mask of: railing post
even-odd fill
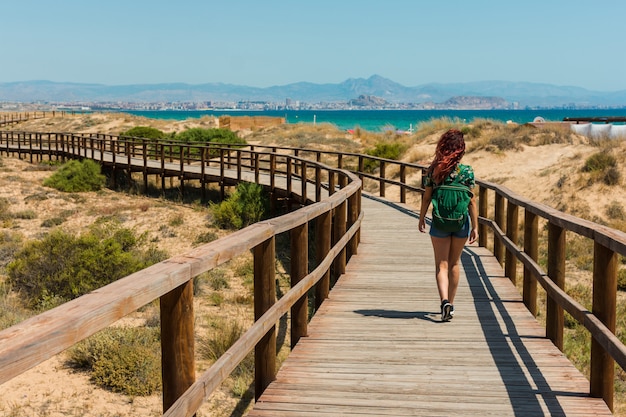
[[[332,245],[334,245],[343,237],[346,232],[347,210],[347,202],[344,201],[334,209],[334,215],[332,241]],[[344,247],[334,261],[333,266],[334,275],[333,280],[336,281],[341,275],[345,273],[346,265],[346,249]]]
[[[488,188],[479,185],[479,198],[478,202],[479,214],[480,217],[487,218],[488,214],[488,206],[489,208],[488,199]],[[479,224],[478,227],[479,233],[479,237],[478,242],[480,247],[486,247],[488,242],[487,237],[488,229],[487,225]]]
[[[616,304],[618,261],[618,257],[616,253],[595,241],[594,244],[593,294],[593,302],[592,313],[615,335],[616,325]],[[613,412],[614,392],[614,360],[592,336],[591,351],[590,380],[590,396],[603,398],[609,409]]]
[[[499,228],[506,232],[505,220],[504,197],[496,191],[495,196],[494,211],[495,209],[494,219]],[[505,247],[501,241],[494,234],[494,254],[496,258],[502,266],[504,258],[505,252]]]
[[[290,267],[291,285],[292,289],[308,273],[308,223],[304,224],[296,227],[290,231],[291,247],[291,262]],[[291,348],[295,347],[301,337],[307,336],[308,312],[308,297],[306,293],[291,307]]]
[[[268,309],[275,304],[276,298],[275,269],[275,239],[272,235],[272,237],[258,245],[253,249],[254,257],[254,313],[255,321],[259,320]],[[275,379],[276,373],[276,328],[274,322],[272,327],[255,347],[255,398],[258,399],[270,383]]]
[[[167,410],[195,381],[194,342],[193,282],[192,280],[184,284],[164,295],[160,299],[161,344],[162,358],[163,411]]]
[[[305,160],[301,160],[301,203],[302,205],[306,205],[307,199],[307,164]]]
[[[275,214],[276,210],[276,198],[277,200],[276,191],[276,187],[275,182],[276,178],[276,154],[271,152],[270,157],[270,165],[269,169],[270,181],[270,213]]]
[[[335,192],[335,171],[331,170],[329,171],[328,172],[328,195],[330,196],[334,194]]]
[[[559,288],[563,289],[565,282],[565,267],[566,235],[564,229],[551,222],[548,225],[548,276]],[[546,335],[553,343],[558,348],[563,352],[563,335],[564,317],[563,308],[558,305],[556,301],[548,297],[546,307]]]
[[[237,148],[236,152],[237,172],[237,180],[240,181],[242,177],[242,159],[241,150]]]
[[[400,202],[402,203],[406,203],[406,187],[405,189],[406,181],[406,165],[402,164],[400,166],[400,181],[402,185],[400,187]]]
[[[386,166],[385,161],[380,160],[380,172],[379,189],[379,193],[380,197],[385,197],[385,172],[385,168]]]
[[[321,201],[321,167],[318,165],[316,165],[315,170],[315,201]]]
[[[364,178],[362,174],[364,170],[364,159],[362,155],[359,155],[358,158],[358,174],[361,181],[363,182]]]
[[[330,250],[331,244],[331,211],[326,211],[317,217],[315,223],[315,245],[316,261],[318,265],[324,260]],[[316,311],[320,307],[323,301],[328,298],[330,287],[330,271],[328,270],[316,285],[315,296],[315,303]]]
[[[202,202],[205,202],[207,198],[206,195],[206,167],[209,163],[211,157],[207,158],[207,148],[205,147],[200,148],[201,177],[200,181],[201,185],[201,198]]]
[[[148,194],[148,163],[147,165],[148,158],[148,154],[147,156],[148,151],[147,144],[145,140],[142,140],[142,144],[143,164],[143,177],[144,189],[144,193]]]
[[[538,259],[538,216],[527,210],[525,210],[524,231],[524,251],[529,257],[535,261]],[[536,317],[537,315],[537,282],[528,268],[524,265],[523,292],[523,297],[524,303],[529,311]]]
[[[510,201],[507,201],[507,217],[506,222],[507,236],[513,243],[517,245],[518,237],[519,207]],[[516,284],[517,278],[516,273],[517,259],[514,252],[506,250],[505,267],[505,273],[509,278],[513,284]]]
[[[360,197],[360,190],[348,197],[348,222],[346,227],[348,229],[354,225],[358,219],[360,211],[359,199]],[[352,256],[357,254],[359,241],[359,237],[358,232],[349,242],[347,246],[348,250],[347,252],[346,259],[349,260]]]

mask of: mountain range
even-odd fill
[[[408,87],[377,75],[366,78],[351,78],[336,84],[320,84],[301,82],[263,88],[221,83],[190,84],[180,83],[113,85],[43,81],[0,82],[0,102],[61,102],[65,103],[94,102],[135,102],[139,103],[158,102],[227,102],[250,101],[284,102],[288,99],[311,103],[326,102],[347,102],[361,96],[379,97],[389,103],[441,103],[458,96],[485,97],[505,100],[509,104],[521,107],[560,107],[565,106],[586,107],[626,107],[626,90],[610,92],[591,91],[580,87],[525,82],[489,81],[458,83],[430,83],[412,87]]]

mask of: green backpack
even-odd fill
[[[473,194],[467,186],[457,182],[458,176],[449,184],[433,185],[432,203],[433,207],[432,212],[432,226],[441,231],[448,232],[456,232],[462,229],[467,219],[468,213],[468,208]]]

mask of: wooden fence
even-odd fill
[[[63,111],[35,111],[33,112],[28,112],[6,113],[0,112],[0,126],[15,124],[26,121],[36,119],[40,119],[48,117],[64,116],[70,112]]]
[[[0,151],[34,155],[43,154],[70,157],[80,156],[143,171],[145,176],[152,172],[162,176],[169,175],[166,160],[179,164],[181,181],[190,174],[192,164],[209,167],[214,163],[219,165],[218,179],[226,181],[225,170],[235,169],[235,179],[241,179],[243,170],[254,173],[255,181],[260,181],[262,171],[271,178],[287,178],[283,191],[290,197],[293,192],[290,179],[298,178],[302,203],[306,198],[306,183],[315,184],[315,203],[285,216],[257,224],[228,237],[147,269],[41,315],[0,333],[0,383],[63,349],[43,349],[41,340],[68,339],[57,344],[66,348],[159,296],[165,305],[181,304],[182,290],[196,274],[216,266],[218,261],[253,248],[255,257],[255,325],[221,359],[193,384],[191,375],[183,382],[171,385],[179,387],[191,384],[186,394],[178,391],[167,398],[179,398],[165,415],[190,415],[223,379],[216,375],[227,375],[247,353],[244,347],[256,345],[261,362],[257,367],[256,388],[260,393],[272,377],[272,358],[274,354],[266,340],[278,318],[291,307],[295,324],[292,328],[292,337],[296,342],[306,325],[302,305],[305,289],[317,284],[320,300],[326,295],[329,269],[336,259],[357,251],[361,180],[377,186],[382,198],[391,187],[399,187],[400,202],[406,202],[407,193],[421,193],[420,178],[424,166],[358,154],[271,146],[251,146],[236,148],[215,144],[202,149],[177,142],[157,142],[103,135],[73,135],[0,132]],[[526,199],[501,186],[478,180],[480,246],[486,246],[492,241],[494,255],[503,264],[507,277],[516,281],[518,261],[523,264],[523,299],[529,310],[537,315],[537,282],[547,293],[546,334],[559,348],[563,349],[564,310],[584,326],[592,335],[590,395],[602,398],[613,409],[614,363],[626,370],[626,346],[615,336],[618,256],[626,256],[626,233],[574,217]],[[594,241],[593,286],[593,304],[591,312],[564,291],[565,273],[566,232]],[[273,239],[276,234],[288,231],[292,237],[292,254],[298,266],[292,270],[293,289],[265,313],[260,313],[273,302],[265,298],[272,294],[272,269],[267,260],[273,257]],[[337,230],[340,238],[331,245],[326,237],[316,244],[326,255],[315,270],[308,274],[304,265],[306,223],[313,220],[319,230]],[[66,315],[73,314],[74,308],[80,310],[81,326],[73,331],[63,333],[41,328],[44,324],[65,322]],[[547,272],[538,263],[539,219],[544,219],[548,232]],[[323,178],[327,181],[328,198],[320,200]],[[122,308],[122,292],[133,301]],[[108,295],[106,309],[99,303],[103,293]],[[148,163],[153,157],[160,161],[160,168]],[[409,177],[417,178],[417,185],[406,184]],[[146,161],[140,166],[130,163],[137,158]],[[113,155],[113,162],[107,161],[104,155]],[[270,188],[277,188],[275,180],[270,180]],[[520,228],[520,207],[524,212]],[[522,230],[523,247],[518,246]],[[165,344],[171,338],[165,330]],[[347,200],[348,210],[340,208]]]

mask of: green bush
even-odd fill
[[[398,142],[379,142],[372,148],[365,151],[365,154],[385,159],[398,160],[406,150],[407,146]],[[378,166],[379,162],[375,160],[365,159],[364,164],[364,172],[373,172]]]
[[[236,133],[228,129],[220,128],[191,128],[176,134],[175,139],[179,141],[190,142],[202,144],[209,143],[234,144],[244,144],[246,143],[244,139],[238,137]]]
[[[160,337],[158,329],[153,327],[139,328],[122,328],[108,328],[81,342],[68,350],[68,365],[77,368],[88,371],[93,382],[97,385],[115,392],[133,396],[146,396],[152,394],[161,388]]]
[[[211,203],[209,207],[213,216],[215,222],[219,227],[231,229],[240,229],[254,223],[260,221],[267,210],[267,199],[262,186],[254,183],[239,183],[234,193],[227,199],[217,204]]]
[[[50,297],[67,301],[89,292],[146,267],[165,258],[165,254],[152,248],[143,249],[143,239],[137,238],[131,230],[123,228],[113,222],[96,223],[86,234],[75,236],[60,230],[54,230],[40,240],[29,241],[14,256],[14,260],[7,265],[8,280],[26,299],[31,306],[37,306]]]
[[[82,161],[72,160],[63,165],[50,177],[43,181],[43,185],[48,186],[66,192],[74,192],[97,191],[104,187],[106,181],[106,177],[100,173],[100,165],[93,161],[87,159]]]
[[[175,140],[192,144],[205,145],[211,143],[229,145],[245,145],[246,141],[238,136],[236,133],[228,129],[220,128],[191,128],[179,133],[175,136]],[[208,153],[212,157],[219,156],[219,151],[215,150]],[[191,154],[196,154],[197,151],[192,150]],[[179,152],[176,149],[175,152]]]
[[[142,126],[136,126],[124,132],[120,132],[120,136],[124,136],[141,138],[152,139],[162,139],[167,136],[165,133],[158,129],[152,127]]]

